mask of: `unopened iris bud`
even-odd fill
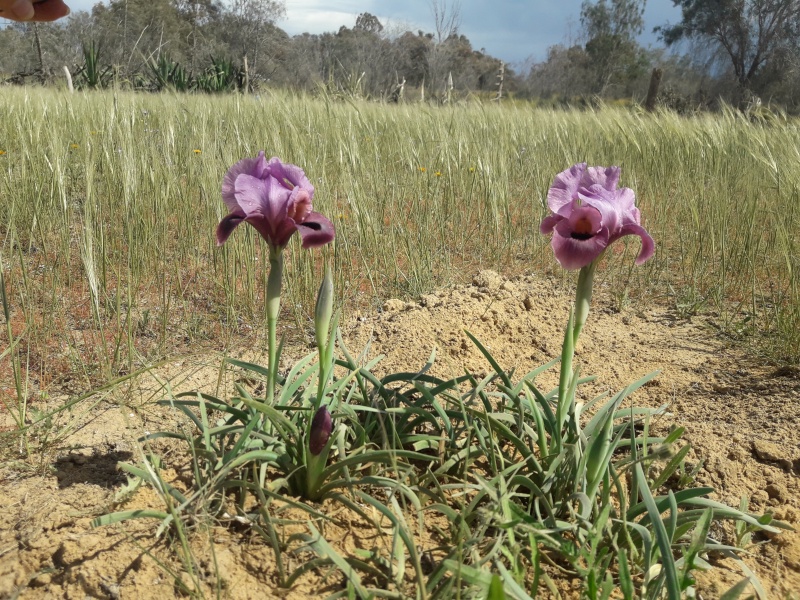
[[[320,454],[327,444],[331,434],[332,428],[332,417],[326,406],[321,406],[314,415],[311,425],[309,437],[309,449],[312,455],[316,456]]]
[[[325,350],[329,341],[329,331],[333,308],[333,287],[332,276],[330,268],[326,266],[323,279],[318,292],[315,310],[315,332],[317,345],[321,352]]]

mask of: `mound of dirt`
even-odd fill
[[[720,339],[701,322],[680,321],[668,308],[657,306],[618,312],[605,303],[600,289],[575,356],[583,374],[598,377],[581,392],[588,399],[606,391],[614,392],[654,370],[660,371],[658,378],[635,393],[634,404],[669,407],[655,427],[683,426],[694,449],[687,461],[699,465],[695,482],[716,488],[718,500],[737,507],[742,496],[749,497],[751,511],[768,511],[796,528],[800,527],[800,448],[792,434],[800,429],[800,372],[789,368],[778,369],[756,363],[742,351]],[[137,462],[140,450],[135,440],[146,431],[172,425],[178,417],[151,402],[152,392],[139,399],[103,402],[85,414],[78,428],[63,441],[57,455],[42,457],[43,468],[34,473],[29,462],[5,462],[0,477],[0,587],[0,597],[54,597],[162,598],[176,593],[173,578],[148,555],[154,555],[178,573],[182,567],[164,542],[154,540],[152,520],[91,530],[90,520],[116,506],[162,508],[153,492],[143,487],[121,500],[125,479],[114,467],[118,460]],[[376,372],[419,371],[435,348],[435,361],[428,372],[442,376],[488,372],[488,362],[464,333],[465,329],[479,339],[503,369],[514,369],[518,377],[558,355],[573,295],[553,281],[537,277],[507,279],[487,270],[476,275],[472,284],[425,295],[415,302],[388,300],[378,314],[357,315],[342,327],[346,343],[353,354],[368,346],[368,356],[385,355]],[[308,598],[329,595],[334,589],[312,572],[290,591],[276,589],[270,573],[275,568],[271,552],[262,546],[248,544],[230,530],[220,527],[197,534],[196,553],[214,557],[204,564],[209,574],[215,569],[224,576],[223,596],[234,598],[267,597]],[[800,535],[788,531],[755,548],[747,560],[772,598],[796,598],[800,586]],[[162,371],[176,388],[214,391],[218,373],[218,356],[202,361],[185,360]],[[723,562],[700,582],[704,597],[715,598],[743,576],[736,566]],[[556,385],[556,371],[543,374],[537,381],[544,390]],[[284,352],[286,364],[309,350],[298,348]],[[185,576],[180,576],[190,589],[194,584]],[[265,363],[265,357],[247,357]]]

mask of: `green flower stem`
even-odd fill
[[[569,417],[569,412],[574,400],[575,379],[577,376],[573,370],[574,351],[581,331],[587,320],[591,302],[593,287],[593,279],[598,259],[581,269],[579,274],[574,308],[571,312],[562,347],[558,402],[556,415],[558,426],[557,444],[559,448],[562,441],[563,427]]]
[[[572,339],[573,345],[577,344],[580,333],[587,320],[590,307],[593,289],[593,280],[596,267],[598,261],[597,259],[581,269],[579,274],[576,293],[575,308],[575,314]]]
[[[574,353],[574,310],[570,312],[570,317],[565,332],[561,356],[558,401],[556,412],[556,420],[557,424],[556,433],[556,447],[560,451],[563,439],[563,427],[568,417],[568,409],[572,403],[572,399],[569,394],[571,387],[574,374],[572,368]]]
[[[320,477],[327,464],[328,452],[328,447],[322,452],[316,456],[307,450],[306,459],[306,497],[312,500],[318,500],[320,487],[324,482]]]
[[[266,301],[268,334],[268,366],[267,403],[271,405],[274,400],[278,366],[277,361],[277,322],[279,313],[283,266],[283,248],[270,246],[270,271],[268,276]]]

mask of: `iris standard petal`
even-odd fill
[[[276,178],[280,183],[289,189],[293,189],[296,187],[306,190],[310,196],[313,196],[314,189],[304,172],[300,167],[291,164],[283,163],[276,157],[268,161],[268,169],[271,176]]]
[[[222,186],[222,198],[229,210],[234,211],[238,206],[235,196],[235,184],[239,175],[245,174],[258,177],[258,167],[259,159],[263,159],[263,152],[261,152],[257,158],[246,158],[233,165],[226,173],[223,179]]]
[[[621,223],[627,223],[631,222],[640,223],[640,214],[638,209],[635,205],[635,195],[632,189],[628,188],[622,188],[616,191],[616,206],[621,215]]]
[[[556,175],[553,183],[548,191],[547,200],[548,206],[553,213],[557,213],[566,216],[562,210],[568,208],[576,196],[584,171],[586,167],[586,163],[578,163]]]
[[[621,217],[615,203],[615,196],[616,192],[609,192],[597,184],[590,189],[585,189],[579,192],[578,196],[581,206],[589,206],[597,210],[601,216],[602,220],[602,226],[609,231],[610,236],[618,229],[621,224]]]
[[[593,184],[597,184],[609,191],[615,191],[619,180],[621,169],[615,166],[605,168],[603,167],[589,167],[584,174],[582,183],[588,187]]]
[[[289,215],[289,207],[292,191],[280,184],[278,180],[270,175],[263,180],[265,185],[265,193],[263,200],[264,214],[270,221],[276,230],[281,228],[283,221],[285,221]]]
[[[304,222],[297,224],[297,230],[301,236],[303,248],[307,248],[320,247],[334,240],[335,234],[335,228],[331,221],[319,213],[311,212]]]
[[[238,208],[249,218],[258,217],[268,217],[268,205],[267,194],[268,192],[267,181],[258,178],[248,174],[240,174],[236,180],[234,188],[234,193]]]

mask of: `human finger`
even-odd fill
[[[65,4],[63,0],[36,0],[33,7],[35,12],[32,20],[39,21],[53,21],[67,16],[70,12],[69,7]]]
[[[0,17],[18,21],[26,21],[31,19],[35,13],[34,9],[30,0],[17,0],[13,1],[6,1],[0,2]]]

